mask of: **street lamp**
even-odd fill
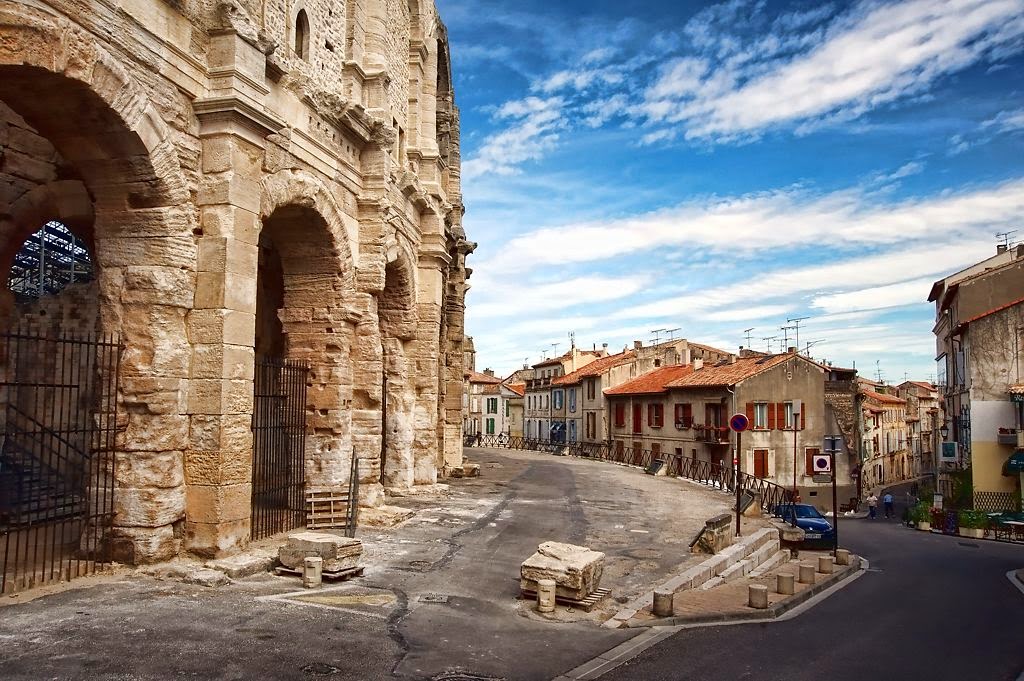
[[[798,427],[800,422],[801,400],[793,400],[791,404],[792,421],[792,425],[794,433],[794,450],[793,473],[793,487],[792,516],[791,520],[794,527],[796,527],[796,512],[795,505],[798,497],[797,484],[798,448]]]
[[[940,427],[939,431],[942,437],[943,441],[945,441],[949,434],[949,427],[948,423],[944,422],[942,426]]]

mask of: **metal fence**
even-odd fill
[[[651,450],[621,446],[608,442],[597,443],[571,442],[567,443],[521,437],[511,437],[504,435],[465,435],[464,446],[491,447],[545,452],[612,462],[645,468],[649,468],[656,459],[662,461],[668,476],[683,477],[718,489],[735,492],[736,472],[732,467],[718,463],[689,458],[677,454],[655,453]],[[759,498],[761,507],[770,512],[781,504],[790,503],[792,499],[792,491],[764,479],[740,472],[739,483],[741,490]]]
[[[304,497],[307,376],[310,370],[305,363],[275,358],[261,358],[255,363],[253,413],[252,417],[253,447],[251,539],[256,540],[305,525],[306,517],[306,501]]]
[[[106,538],[114,513],[114,455],[117,412],[117,382],[121,346],[114,337],[43,336],[32,332],[0,333],[0,541],[0,594],[90,574],[110,561]]]

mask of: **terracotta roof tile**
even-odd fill
[[[558,357],[545,360],[531,366],[534,368],[556,364],[559,364],[572,358],[572,350],[571,350]],[[600,351],[577,350],[578,355],[583,356],[583,355],[596,356],[600,356]]]
[[[865,389],[862,393],[868,398],[884,404],[906,404],[906,400],[893,396]]]
[[[471,370],[465,372],[466,379],[471,383],[499,384],[503,381],[500,378]]]
[[[525,395],[525,383],[507,383],[503,385],[507,388],[521,397]]]
[[[691,348],[696,348],[716,353],[727,356],[729,352],[715,347],[691,341],[687,341],[687,345]]]
[[[657,368],[621,385],[603,391],[605,395],[610,396],[642,394],[653,394],[666,392],[668,384],[689,374],[693,373],[693,365],[673,365]]]
[[[498,384],[486,384],[480,394],[489,395],[499,395],[501,386]]]
[[[783,354],[754,357],[737,358],[734,363],[724,362],[710,366],[706,364],[703,368],[672,382],[668,387],[673,388],[680,388],[714,386],[727,386],[735,384],[785,362],[798,355],[783,352]]]
[[[569,385],[577,383],[584,378],[598,376],[606,370],[632,361],[637,354],[631,350],[625,352],[619,353],[598,359],[575,371],[552,380],[552,385]]]

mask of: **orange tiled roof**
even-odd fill
[[[471,383],[499,384],[503,381],[499,378],[471,370],[465,372],[466,379]]]
[[[881,403],[892,404],[906,404],[906,400],[893,396],[865,389],[863,393],[866,397]]]
[[[657,368],[623,384],[603,391],[605,395],[610,396],[644,394],[653,394],[665,392],[670,383],[687,375],[693,373],[693,365],[671,365]]]
[[[737,358],[734,363],[729,363],[727,360],[714,365],[707,365],[689,375],[680,378],[672,382],[668,387],[673,388],[705,387],[712,386],[728,386],[733,385],[800,355],[788,353],[759,357]]]
[[[505,383],[504,386],[513,392],[520,396],[525,396],[525,383]]]
[[[569,385],[577,383],[584,378],[598,376],[608,369],[632,361],[635,357],[635,352],[631,350],[625,352],[619,353],[598,359],[575,371],[552,380],[552,385]]]
[[[726,356],[731,353],[727,351],[704,344],[699,343],[690,341],[687,341],[687,345],[692,348],[696,348],[717,353]]]

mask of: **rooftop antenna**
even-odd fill
[[[680,328],[682,327],[674,327],[676,328],[666,329],[665,328],[665,332],[668,334],[669,338],[669,342],[670,342],[675,339],[674,338],[674,333],[682,329]]]
[[[768,354],[772,354],[772,342],[778,339],[777,335],[770,337],[762,337],[762,341],[767,341],[767,350]]]
[[[880,361],[876,359],[876,376],[879,383],[883,383],[882,370],[881,372],[880,365]]]
[[[755,327],[750,328],[746,329],[742,332],[745,334],[746,342],[746,347],[749,348],[751,347],[751,331],[753,331]]]
[[[553,356],[557,356],[557,349],[560,344],[561,343],[556,342],[552,342],[554,343],[551,343]]]
[[[808,319],[811,317],[805,316],[803,317],[795,318],[791,318],[787,319],[787,323],[794,324],[795,332],[795,345],[798,349],[800,345],[799,338],[799,332],[800,322]]]
[[[788,349],[789,345],[789,339],[788,332],[796,327],[790,326],[783,326],[779,328],[785,333],[783,338],[784,342],[783,350]]]
[[[810,358],[809,352],[810,348],[820,343],[826,342],[826,339],[815,339],[817,340],[810,341],[805,344],[805,350],[804,354]]]
[[[569,335],[570,344],[571,348],[575,348],[576,344],[575,339],[576,339],[576,335],[574,331],[570,331],[568,335]]]
[[[654,344],[658,346],[660,339],[660,333],[668,330],[660,327],[659,329],[655,329],[650,332],[654,335]]]
[[[1000,244],[1003,248],[1008,249],[1012,246],[1014,242],[1011,237],[1016,234],[1018,230],[1008,230],[1004,232],[997,232],[995,235],[997,240],[1003,242]]]

